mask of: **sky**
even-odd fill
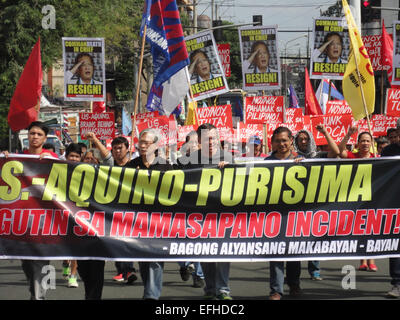
[[[307,30],[310,29],[310,39],[312,35],[313,19],[320,17],[320,10],[324,11],[330,6],[336,3],[336,0],[252,0],[214,0],[214,9],[217,4],[217,14],[223,20],[231,21],[236,24],[252,23],[252,15],[263,15],[263,26],[278,25],[278,37],[280,52],[283,53],[287,49],[288,55],[298,55],[300,48],[302,56],[306,56],[307,42]],[[199,3],[197,10],[198,15],[205,14],[211,17],[211,0],[197,0]],[[305,30],[305,32],[282,32],[286,30]]]

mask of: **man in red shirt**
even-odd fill
[[[27,278],[31,295],[31,300],[44,300],[47,289],[42,284],[42,279],[46,276],[46,272],[42,273],[44,267],[50,264],[50,260],[22,260],[22,268]],[[28,149],[23,152],[25,154],[40,155],[40,159],[46,156],[51,156],[55,158],[59,158],[57,154],[49,150],[43,148],[43,144],[45,143],[49,129],[43,122],[37,121],[33,121],[27,129],[29,145]],[[8,158],[8,152],[4,150],[4,155]]]

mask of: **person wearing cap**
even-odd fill
[[[262,149],[263,145],[262,141],[259,137],[255,135],[250,137],[247,143],[247,147],[248,149],[246,153],[241,156],[246,157],[260,157],[264,158],[269,156],[263,153],[262,154]]]

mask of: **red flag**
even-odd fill
[[[8,123],[11,129],[15,132],[28,127],[30,123],[37,120],[40,107],[40,103],[42,86],[42,70],[40,46],[40,38],[39,38],[32,51],[17,84],[10,104],[8,116]]]
[[[381,63],[382,67],[386,67],[383,69],[387,70],[388,78],[388,79],[391,84],[392,78],[392,73],[393,71],[392,66],[393,42],[392,38],[390,36],[387,32],[384,23],[384,21],[382,21],[382,37],[381,35],[382,46]]]
[[[318,102],[311,84],[307,68],[305,68],[305,115],[323,115],[320,104]]]
[[[92,103],[94,104],[93,105],[92,112],[95,113],[102,113],[106,110],[106,106],[104,102],[105,101],[96,101]]]

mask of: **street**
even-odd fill
[[[321,271],[322,281],[314,281],[310,279],[307,270],[307,262],[302,261],[301,286],[303,294],[295,300],[397,300],[395,299],[388,299],[385,295],[391,288],[389,273],[389,258],[375,260],[379,270],[375,272],[357,271],[359,264],[357,260],[345,260],[321,261]],[[234,300],[267,300],[269,292],[269,262],[236,262],[231,264],[230,280],[231,294]],[[0,300],[26,300],[30,298],[26,279],[21,267],[21,260],[0,260]],[[162,300],[202,300],[203,290],[192,286],[192,279],[186,282],[181,281],[178,264],[174,262],[165,263]],[[137,281],[130,285],[113,281],[112,277],[116,274],[113,262],[107,260],[105,268],[105,279],[103,293],[103,300],[141,300],[143,292],[143,286],[139,273]],[[52,261],[51,264],[55,267],[56,273],[55,289],[48,289],[47,300],[82,300],[84,296],[84,289],[82,281],[78,280],[79,288],[68,288],[67,283],[62,277],[62,261]],[[283,300],[293,300],[288,294],[288,288],[285,284],[285,295]],[[135,263],[136,269],[139,264]],[[346,289],[342,287],[342,282]]]

